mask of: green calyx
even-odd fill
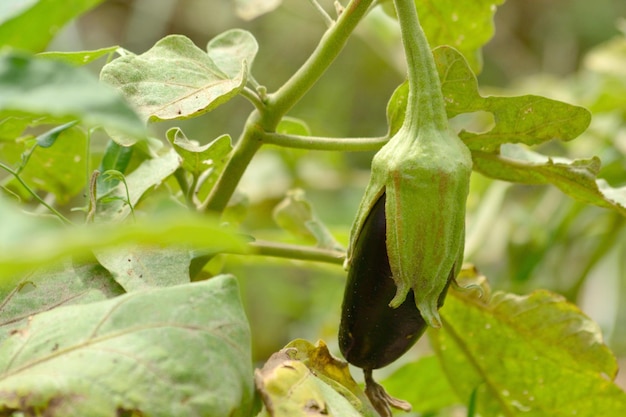
[[[393,278],[398,290],[388,305],[395,307],[401,305],[410,290],[414,291],[416,305],[426,322],[432,327],[440,327],[441,323],[438,312],[438,300],[446,288],[451,271],[454,278],[462,265],[464,247],[466,202],[472,166],[471,154],[461,140],[449,129],[439,80],[430,49],[418,21],[413,0],[394,0],[402,31],[408,66],[409,96],[404,122],[401,128],[375,156],[372,162],[372,175],[358,211],[352,231],[347,263],[349,263],[362,226],[370,210],[382,193],[386,193],[386,245]]]

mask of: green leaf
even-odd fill
[[[91,256],[92,251],[116,248],[122,245],[140,244],[150,246],[160,245],[183,246],[214,252],[246,253],[249,249],[242,237],[234,234],[220,226],[218,221],[205,215],[199,216],[182,209],[154,215],[131,224],[94,224],[70,227],[62,227],[48,219],[40,219],[23,213],[20,208],[4,199],[0,199],[0,289],[4,285],[14,285],[16,275],[24,271],[61,260],[71,255],[79,259]]]
[[[318,247],[339,250],[344,249],[337,243],[332,234],[324,224],[319,219],[315,213],[311,204],[306,197],[305,192],[300,189],[295,189],[288,192],[284,199],[273,209],[272,214],[274,220],[279,227],[288,232],[307,241],[315,241]]]
[[[393,91],[392,96],[388,102],[386,112],[387,116],[388,130],[387,136],[391,137],[396,134],[404,122],[408,98],[408,81],[405,81]]]
[[[294,135],[307,136],[311,135],[311,131],[307,123],[300,119],[292,117],[286,116],[281,119],[281,120],[276,128],[276,133]]]
[[[111,416],[131,412],[136,415],[167,416],[247,416],[251,413],[253,393],[249,326],[242,308],[236,280],[231,276],[219,276],[205,282],[131,293],[114,299],[90,304],[60,308],[34,316],[27,326],[17,331],[0,346],[0,413],[36,410],[42,414],[73,416]]]
[[[42,134],[37,136],[35,139],[38,145],[43,148],[47,148],[52,146],[56,141],[60,134],[66,130],[76,125],[76,121],[73,121],[53,128],[46,132]]]
[[[612,188],[603,180],[595,178],[600,168],[600,161],[597,157],[572,161],[561,158],[552,158],[533,152],[518,145],[508,145],[502,146],[500,155],[486,152],[472,151],[473,169],[492,178],[513,182],[536,185],[541,184],[552,184],[571,197],[581,202],[614,210],[626,216],[626,187],[618,188]]]
[[[218,35],[209,41],[207,45],[207,52],[209,57],[213,60],[214,64],[230,78],[237,78],[244,62],[249,71],[252,66],[258,50],[258,44],[255,38],[250,32],[240,29],[232,29]]]
[[[112,140],[107,145],[102,160],[98,169],[102,173],[108,171],[117,171],[125,174],[133,154],[134,148],[122,146]],[[112,178],[105,179],[104,175],[97,178],[97,194],[99,197],[108,193],[119,184],[119,180]]]
[[[58,51],[44,52],[37,54],[38,57],[60,61],[77,66],[85,65],[94,61],[102,57],[111,55],[119,49],[119,46],[112,46],[95,50],[85,51],[59,52]]]
[[[480,96],[476,77],[461,54],[450,47],[440,47],[433,51],[442,86],[447,113],[450,118],[463,113],[486,111],[493,114],[496,124],[490,131],[482,133],[461,132],[459,136],[471,150],[494,151],[503,143],[522,143],[528,145],[535,145],[554,139],[566,141],[574,139],[587,129],[591,120],[591,113],[584,108],[538,96],[531,95],[511,97]]]
[[[422,0],[415,0],[416,7],[418,12],[420,23],[432,48],[442,45],[449,45],[460,51],[468,60],[473,70],[479,72],[482,67],[482,56],[481,49],[493,36],[495,31],[493,21],[494,16],[498,6],[504,3],[504,0],[468,0],[464,1],[448,0],[443,0],[435,2]],[[395,16],[395,11],[392,2],[390,1],[385,4],[384,9],[390,15]]]
[[[247,71],[245,60],[249,55],[249,45],[245,44],[241,55],[234,55],[227,58],[216,51],[224,68],[219,67],[208,54],[194,45],[192,41],[181,35],[170,35],[157,42],[151,49],[141,55],[125,55],[104,66],[101,73],[102,80],[120,89],[126,98],[136,107],[146,120],[154,121],[184,119],[194,117],[209,111],[236,96],[246,83]],[[238,65],[239,71],[230,77],[227,73]]]
[[[42,268],[33,273],[25,275],[14,287],[0,286],[0,342],[7,338],[12,330],[25,326],[31,316],[60,306],[74,304],[83,304],[106,299],[123,294],[123,289],[116,283],[108,272],[99,265],[94,263],[76,264],[69,262],[47,268]]]
[[[73,121],[65,125],[60,126],[46,133],[53,135],[59,134],[52,147],[41,147],[31,140],[19,141],[12,143],[8,142],[0,146],[1,152],[6,161],[17,165],[23,163],[22,156],[31,153],[28,161],[20,173],[21,178],[33,189],[52,193],[61,204],[66,203],[69,199],[82,191],[86,182],[85,174],[86,166],[86,134],[79,128],[69,128]],[[22,194],[23,187],[13,178],[6,186],[16,190]],[[42,142],[45,146],[52,144],[43,137]],[[55,132],[58,128],[65,130]]]
[[[451,385],[461,398],[469,399],[476,389],[476,405],[481,416],[573,416],[626,415],[626,393],[612,382],[617,372],[617,362],[608,347],[603,344],[599,327],[574,305],[569,303],[563,297],[541,290],[524,297],[506,293],[496,293],[488,303],[468,296],[464,293],[452,292],[441,312],[444,322],[443,329],[429,333]]]
[[[189,249],[179,248],[160,248],[152,247],[126,246],[126,247],[96,252],[95,255],[99,263],[109,271],[117,283],[127,292],[158,287],[171,286],[190,282],[189,273],[189,266],[193,256]]]
[[[182,167],[196,177],[210,169],[216,169],[216,165],[222,166],[225,161],[220,160],[232,150],[231,139],[229,135],[223,135],[208,144],[201,146],[195,141],[189,140],[180,128],[173,128],[168,130],[166,134],[167,138],[172,144],[177,153],[182,159]],[[219,157],[220,161],[214,160],[215,155]]]
[[[104,0],[3,0],[0,4],[0,45],[7,45],[17,48],[37,52],[44,50],[50,41],[67,22],[99,4]]]
[[[142,196],[151,189],[159,185],[179,167],[181,162],[180,158],[172,148],[167,153],[157,158],[146,160],[136,169],[126,176],[126,184],[121,182],[105,196],[98,201],[98,206],[96,217],[97,221],[118,221],[127,217],[132,211],[128,203],[134,207]],[[127,202],[127,191],[126,186],[128,186],[128,193],[131,200]]]
[[[222,135],[211,142],[207,145],[205,156],[207,156],[211,162],[210,165],[210,171],[205,171],[203,176],[200,177],[197,186],[197,198],[203,200],[208,196],[222,172],[231,156],[233,148],[231,143],[231,139],[229,135]]]
[[[145,128],[140,119],[116,91],[101,83],[84,68],[77,68],[65,63],[16,53],[5,53],[0,56],[0,111],[2,116],[4,112],[18,113],[23,116],[52,118],[58,123],[64,123],[78,119],[87,126],[100,126],[117,129],[130,135],[140,137],[145,136]]]
[[[401,367],[383,381],[381,383],[391,395],[409,402],[412,406],[412,411],[428,415],[450,406],[456,405],[461,403],[452,387],[453,383],[449,383],[437,357],[433,355],[425,357]]]
[[[245,20],[251,20],[275,9],[282,3],[282,0],[233,0],[234,2],[236,12],[239,17]]]

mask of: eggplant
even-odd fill
[[[371,370],[383,367],[395,361],[414,345],[427,328],[427,324],[416,306],[413,290],[409,292],[404,302],[396,308],[388,306],[396,293],[396,285],[393,279],[387,253],[386,238],[385,193],[373,205],[364,223],[356,242],[349,269],[342,307],[342,312],[338,339],[340,351],[348,362],[371,373]],[[448,279],[448,283],[438,300],[438,306],[442,306],[454,269]]]

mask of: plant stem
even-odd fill
[[[53,213],[64,223],[69,225],[73,223],[58,211],[53,207],[46,202],[33,190],[28,186],[17,172],[13,170],[2,162],[0,162],[0,167],[15,177],[18,182],[41,204]]]
[[[329,28],[332,24],[334,24],[334,21],[330,16],[318,2],[317,0],[309,0],[309,1],[316,10],[322,17]]]
[[[433,123],[438,130],[444,131],[448,129],[448,124],[441,86],[433,56],[426,37],[420,25],[414,0],[394,0],[401,31],[401,35],[406,57],[409,86],[409,94],[406,113],[411,116],[405,117],[405,123],[417,125],[424,124],[428,122]]]
[[[208,198],[199,208],[203,211],[222,212],[227,205],[249,163],[262,144],[259,135],[260,128],[258,126],[260,115],[259,111],[254,111],[246,123],[243,133],[236,145],[231,156],[224,169],[213,188]]]
[[[388,141],[389,137],[355,138],[335,138],[308,136],[291,135],[263,132],[262,139],[264,144],[271,144],[284,147],[293,148],[315,150],[352,152],[373,151],[377,151]]]
[[[335,23],[326,31],[315,50],[309,58],[289,80],[276,92],[268,96],[263,109],[253,111],[247,122],[243,132],[233,151],[232,156],[226,165],[207,200],[202,205],[200,209],[206,211],[222,212],[228,203],[249,163],[262,144],[263,132],[274,132],[278,124],[285,114],[295,105],[323,74],[340,52],[357,24],[365,14],[374,0],[352,0]]]
[[[296,245],[262,241],[256,241],[249,244],[253,249],[252,254],[263,256],[287,258],[297,260],[311,261],[328,263],[342,265],[345,258],[345,252],[341,251]]]
[[[352,32],[368,10],[374,0],[352,0],[343,11],[334,25],[329,28],[321,39],[317,47],[307,60],[289,80],[274,93],[268,96],[268,111],[274,118],[273,122],[275,126],[283,115],[287,113],[308,91],[324,73],[343,48]]]

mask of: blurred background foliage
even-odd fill
[[[618,356],[626,359],[626,220],[615,212],[579,204],[551,186],[523,186],[494,181],[475,173],[469,203],[466,261],[474,263],[496,288],[525,294],[534,288],[547,288],[566,295],[602,326],[606,341]],[[584,135],[570,143],[550,142],[539,149],[547,155],[576,158],[598,155],[604,164],[600,176],[615,187],[626,186],[626,2],[619,0],[508,0],[495,15],[496,36],[484,49],[484,65],[478,80],[484,93],[510,95],[534,93],[588,107],[594,114],[592,125]],[[285,0],[276,10],[249,21],[239,18],[230,0],[108,0],[64,29],[48,50],[89,50],[117,44],[136,53],[143,53],[162,37],[173,32],[186,35],[202,48],[214,36],[235,26],[253,32],[261,49],[253,67],[254,78],[271,91],[280,86],[308,56],[325,30],[325,23],[306,0]],[[239,277],[253,332],[255,360],[261,362],[293,338],[325,339],[334,350],[345,273],[340,267],[263,258],[231,256],[212,260],[207,270],[223,268]],[[248,208],[241,226],[260,238],[303,243],[312,243],[278,228],[271,213],[289,190],[302,187],[318,218],[327,225],[341,244],[347,244],[348,231],[368,177],[371,153],[350,154],[289,150],[266,147],[255,157],[239,188],[247,196]],[[383,13],[370,15],[323,79],[290,114],[307,122],[313,134],[328,136],[378,136],[386,133],[385,106],[394,89],[403,81],[403,60],[396,28]],[[226,132],[236,139],[251,108],[248,102],[238,97],[214,111],[193,120],[155,125],[158,138],[171,126],[180,126],[188,137],[205,144]],[[452,122],[480,130],[486,129],[489,119],[480,114]],[[319,2],[332,11],[331,0]],[[103,63],[99,62],[93,68],[96,73]]]

